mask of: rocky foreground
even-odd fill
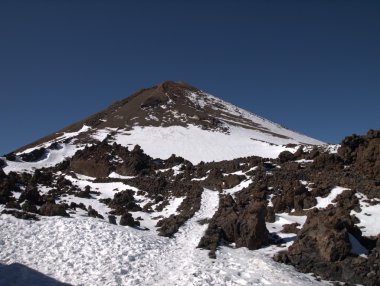
[[[197,222],[208,227],[197,246],[209,250],[210,259],[216,258],[219,245],[229,245],[237,248],[244,247],[254,250],[276,245],[278,250],[273,259],[278,262],[290,264],[302,272],[315,274],[325,280],[345,282],[349,284],[380,285],[380,279],[380,234],[379,226],[367,222],[376,221],[376,215],[380,213],[380,131],[370,130],[366,136],[351,136],[344,139],[336,151],[323,147],[302,146],[294,153],[283,151],[276,160],[257,157],[247,157],[228,161],[194,164],[180,157],[173,156],[166,160],[150,158],[138,145],[131,150],[113,142],[111,135],[101,142],[92,144],[76,152],[74,156],[53,167],[26,171],[3,171],[11,161],[40,162],[49,149],[60,148],[57,144],[20,155],[10,154],[0,161],[0,204],[4,205],[3,214],[10,214],[20,219],[38,220],[43,216],[56,216],[69,217],[78,214],[105,220],[112,224],[130,226],[143,231],[147,228],[144,224],[145,214],[150,215],[160,236],[171,237],[201,209],[202,194],[208,189],[218,193],[219,201],[218,208],[212,218],[203,219]],[[108,197],[102,197],[100,191],[88,185],[82,186],[75,183],[75,179],[85,176],[94,183],[118,183],[131,186],[123,190],[113,190]],[[269,227],[285,214],[295,218],[307,218],[305,223],[282,224],[282,229],[275,231]],[[168,216],[155,216],[170,205],[173,200],[179,202],[175,211]]]

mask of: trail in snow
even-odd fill
[[[217,259],[208,259],[208,251],[196,248],[207,226],[199,224],[198,221],[205,218],[211,218],[217,209],[219,201],[219,193],[204,189],[200,210],[182,226],[174,238],[159,237],[155,232],[137,230],[132,228],[112,225],[102,220],[85,217],[67,218],[55,217],[43,218],[38,222],[20,220],[8,215],[1,215],[0,224],[0,263],[7,264],[17,262],[28,266],[60,281],[77,285],[225,285],[321,285],[309,276],[297,272],[290,266],[278,264],[263,252],[249,251],[245,248],[235,249],[224,247],[217,251]]]

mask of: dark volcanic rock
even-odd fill
[[[187,192],[187,196],[180,205],[177,210],[179,214],[170,216],[159,221],[156,226],[158,227],[159,235],[164,236],[170,237],[171,236],[178,231],[179,227],[181,226],[189,219],[200,209],[201,203],[202,188],[198,186],[194,185],[190,185],[189,191]]]
[[[228,195],[220,198],[220,202],[219,209],[211,220],[208,228],[204,236],[199,243],[199,247],[211,250],[210,251],[210,257],[214,257],[216,248],[220,240],[223,239],[228,242],[235,242],[236,247],[246,247],[252,250],[257,249],[264,245],[268,244],[268,231],[265,224],[266,210],[265,204],[258,202],[251,202],[247,207],[242,209],[238,206],[230,195]]]
[[[366,136],[360,136],[354,135],[347,137],[341,142],[341,146],[338,150],[338,153],[345,162],[347,164],[353,164],[356,171],[357,171],[366,176],[376,179],[380,178],[380,130],[370,130]]]
[[[10,201],[10,199],[12,196],[13,195],[10,188],[7,184],[1,184],[0,182],[0,204],[5,204]]]
[[[154,94],[149,97],[141,104],[141,108],[154,107],[167,103],[169,100],[168,96],[167,96],[164,94],[156,93],[158,94]]]
[[[0,180],[1,178],[1,172],[3,172],[2,168],[3,168],[7,165],[5,161],[4,160],[0,158]]]
[[[98,178],[107,177],[112,170],[122,175],[136,175],[146,170],[153,168],[153,159],[145,154],[137,144],[131,152],[127,148],[115,143],[113,145],[109,145],[106,140],[97,144],[94,144],[78,151],[71,159],[69,165],[70,169],[77,173],[83,174],[89,176]]]
[[[344,165],[343,161],[338,155],[334,154],[329,154],[323,153],[316,157],[313,162],[311,167],[317,170],[321,169],[326,170],[338,170],[343,169]]]
[[[19,203],[15,201],[11,201],[7,202],[5,206],[6,208],[21,209],[21,207]]]
[[[103,219],[105,218],[101,215],[94,209],[90,206],[88,208],[88,216],[90,217]]]
[[[354,225],[354,220],[345,209],[331,207],[324,210],[314,210],[309,213],[307,220],[303,227],[299,232],[296,240],[293,245],[289,247],[288,252],[277,255],[276,259],[284,262],[293,264],[295,267],[303,272],[313,272],[325,279],[330,280],[343,281],[352,284],[378,285],[379,281],[380,273],[376,267],[374,271],[373,265],[378,265],[379,261],[379,255],[376,248],[370,252],[368,260],[352,253],[351,239],[363,240],[360,230]]]
[[[108,217],[109,223],[116,225],[117,224],[116,220],[116,216],[112,215],[109,215]]]
[[[280,162],[280,163],[284,163],[289,161],[293,161],[297,159],[297,158],[294,154],[289,151],[284,151],[280,153],[278,157]]]
[[[123,226],[131,226],[129,227],[139,226],[140,224],[140,222],[139,221],[135,221],[133,217],[130,213],[126,212],[121,216],[119,224]]]
[[[36,187],[29,186],[26,190],[22,192],[19,198],[19,202],[22,202],[26,200],[35,205],[42,205],[43,201],[43,199]]]
[[[136,204],[134,197],[134,191],[130,190],[124,190],[126,191],[122,191],[115,194],[113,199],[107,205],[115,211],[111,212],[115,215],[121,215],[125,213],[127,211],[141,211],[141,207]]]
[[[58,204],[48,203],[46,203],[42,205],[39,211],[40,214],[44,216],[59,216],[68,217],[70,216],[66,213],[66,209],[65,206]]]
[[[292,233],[296,234],[301,230],[297,228],[299,227],[297,226],[301,226],[297,223],[293,223],[291,224],[287,224],[283,225],[283,228],[281,232],[286,233]]]
[[[307,219],[295,242],[289,249],[289,257],[292,262],[297,265],[302,264],[306,266],[306,260],[308,260],[308,264],[322,261],[327,262],[342,260],[350,253],[351,247],[348,234],[350,229],[354,229],[354,224],[351,218],[346,212],[333,208],[322,210],[315,209],[309,214]]]
[[[17,158],[16,154],[12,152],[13,153],[9,153],[5,155],[5,158],[9,161],[16,161],[17,159]]]
[[[33,152],[25,153],[21,154],[20,156],[23,161],[30,162],[35,162],[43,159],[46,157],[47,151],[45,148],[41,148],[31,151]]]
[[[266,222],[273,223],[275,222],[275,213],[273,207],[267,207],[267,211],[266,218],[265,217]]]
[[[0,213],[3,214],[7,214],[12,215],[17,218],[19,219],[32,220],[38,221],[39,219],[35,214],[31,214],[27,212],[14,210],[4,210]]]
[[[236,186],[242,182],[246,177],[242,175],[228,175],[223,177],[223,182],[222,184],[223,188],[227,189],[232,188]]]
[[[37,207],[33,203],[29,201],[25,201],[22,206],[22,210],[26,212],[34,213],[38,213]]]

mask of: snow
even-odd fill
[[[172,200],[170,200],[169,205],[163,209],[163,211],[158,214],[162,215],[164,217],[168,217],[173,214],[176,214],[177,212],[178,207],[180,206],[184,199],[184,197],[181,197],[177,198],[172,198]]]
[[[134,176],[125,176],[115,173],[117,172],[113,172],[109,174],[110,179],[111,178],[122,179],[132,179],[136,177]]]
[[[142,127],[136,126],[131,130],[129,135],[119,133],[115,135],[115,141],[123,146],[140,145],[145,153],[155,158],[167,159],[173,154],[180,156],[196,164],[202,161],[206,162],[227,160],[254,155],[266,158],[277,158],[280,153],[285,150],[294,151],[294,148],[288,148],[282,145],[290,143],[297,143],[297,140],[291,140],[274,137],[256,130],[252,130],[240,127],[230,126],[230,134],[205,130],[193,125],[186,127],[179,126],[159,127]],[[250,138],[259,138],[263,139],[261,142]],[[274,142],[279,145],[270,145]]]
[[[41,221],[29,221],[17,219],[9,215],[1,215],[0,224],[0,264],[20,263],[59,281],[76,285],[225,285],[323,285],[323,283],[315,281],[311,276],[296,272],[293,267],[276,263],[265,253],[258,251],[249,251],[245,248],[237,249],[222,246],[217,252],[217,260],[208,259],[207,251],[195,248],[207,227],[198,223],[199,220],[212,217],[218,206],[218,192],[205,190],[202,195],[201,208],[179,231],[172,239],[158,236],[156,233],[132,228],[113,225],[102,220],[85,217],[68,218],[56,217],[41,217]],[[7,273],[0,281],[10,281],[12,273]],[[31,280],[29,285],[37,284]]]
[[[74,202],[78,204],[83,203],[87,208],[90,206],[94,209],[100,214],[106,218],[111,210],[109,207],[98,201],[101,199],[113,198],[116,193],[129,189],[134,191],[138,191],[138,189],[134,187],[120,182],[106,183],[96,183],[92,182],[91,177],[77,175],[78,179],[76,179],[66,174],[65,178],[71,181],[74,185],[78,186],[82,190],[84,190],[86,186],[90,186],[92,191],[95,191],[101,193],[98,195],[90,195],[93,197],[90,199],[77,197],[73,195],[68,195],[60,198],[59,202],[65,202],[69,204],[72,202]]]
[[[285,247],[289,247],[294,241],[296,237],[296,234],[290,233],[282,233],[281,230],[282,230],[284,225],[287,224],[298,223],[300,226],[297,228],[301,229],[307,218],[306,216],[296,216],[285,213],[280,213],[282,214],[276,214],[276,219],[274,223],[266,223],[267,228],[269,232],[277,235],[282,238],[285,242]],[[279,250],[274,247],[276,246],[271,246],[266,249],[261,250],[267,253],[274,253],[278,251]]]
[[[184,197],[175,198],[177,197],[170,199],[169,201],[169,205],[165,207],[162,211],[159,212],[157,211],[150,213],[140,211],[131,213],[134,218],[136,219],[140,217],[143,220],[140,220],[140,225],[141,227],[146,229],[147,230],[156,231],[156,225],[158,221],[158,217],[160,219],[170,217],[168,216],[177,214],[177,210],[179,206],[180,206],[184,199]],[[136,200],[141,201],[146,203],[151,202],[151,200],[144,197],[139,196],[135,196]]]
[[[118,131],[117,130],[117,128],[112,128],[106,127],[108,128],[97,130],[92,135],[91,133],[91,137],[99,141],[103,141],[110,133]]]
[[[370,201],[367,196],[361,193],[356,193],[360,204],[361,212],[357,212],[353,210],[351,211],[351,215],[355,215],[360,221],[357,225],[361,228],[363,235],[368,236],[377,236],[380,232],[380,219],[379,221],[380,213],[380,204],[371,205],[367,202]],[[379,202],[376,198],[374,201]]]
[[[208,175],[205,176],[201,178],[194,178],[190,180],[192,181],[203,181],[207,179],[208,177]]]
[[[317,201],[317,205],[314,207],[321,209],[321,208],[325,208],[330,204],[336,205],[333,203],[332,202],[335,198],[346,190],[348,190],[349,189],[337,186],[331,190],[327,197],[316,197]]]
[[[82,133],[84,133],[90,130],[92,128],[89,126],[83,125],[83,127],[79,130],[75,132],[68,132],[64,133],[60,136],[54,139],[44,143],[31,148],[25,150],[16,154],[17,155],[23,154],[25,153],[29,153],[37,149],[41,148],[45,148],[49,147],[52,143],[59,141],[61,141],[75,137]]]
[[[21,161],[15,162],[6,160],[7,166],[3,168],[4,172],[8,173],[12,171],[19,172],[25,171],[26,172],[30,172],[35,169],[51,167],[63,161],[68,157],[72,157],[77,151],[83,149],[84,146],[69,144],[62,144],[62,148],[58,150],[49,150],[47,157],[42,160],[35,162],[27,162]]]
[[[231,115],[239,117],[246,121],[251,122],[255,125],[259,123],[261,129],[269,130],[272,132],[291,138],[295,139],[298,143],[303,142],[301,143],[316,145],[325,145],[325,143],[321,141],[313,139],[304,135],[298,133],[285,128],[278,124],[247,111],[232,104],[222,100],[214,96],[207,93],[198,94],[193,92],[188,93],[190,100],[197,104],[203,108],[207,105],[216,110],[220,111],[225,116]],[[271,135],[259,132],[260,136],[256,138],[266,141],[268,141],[259,137],[265,137],[268,135],[273,138]],[[220,120],[225,121],[225,117],[221,117]],[[279,144],[274,142],[270,141],[268,142]],[[290,143],[297,143],[295,142],[287,142]],[[239,121],[238,124],[242,124]]]
[[[329,144],[331,145],[327,145],[325,149],[328,152],[332,154],[336,154],[338,150],[341,146],[340,144]]]
[[[241,183],[234,187],[229,189],[225,189],[224,192],[226,194],[232,195],[232,196],[236,193],[246,188],[253,182],[252,179],[248,179],[241,182]]]
[[[313,163],[314,161],[314,160],[300,159],[301,160],[297,160],[294,162],[301,163]]]

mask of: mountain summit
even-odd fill
[[[181,156],[193,163],[213,161],[219,161],[254,155],[270,158],[275,158],[284,150],[294,150],[294,145],[321,145],[325,143],[292,131],[222,100],[187,84],[180,82],[166,81],[158,85],[137,92],[125,99],[115,103],[106,109],[83,120],[67,127],[34,143],[17,150],[18,155],[42,148],[47,148],[53,144],[57,147],[53,153],[61,153],[65,156],[73,155],[77,149],[93,142],[106,140],[132,147],[138,143],[149,156],[165,159],[174,154]],[[48,150],[47,159],[52,152]]]

